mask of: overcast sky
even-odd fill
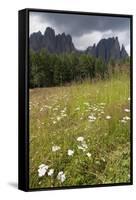
[[[101,38],[115,37],[118,36],[120,44],[121,46],[123,43],[128,53],[130,54],[130,18],[102,16],[80,15],[68,14],[52,13],[34,12],[30,12],[30,34],[34,32],[41,31],[43,34],[47,27],[51,27],[54,29],[56,34],[66,32],[64,33],[69,34],[72,36],[73,42],[76,48],[79,49],[83,50],[87,48],[88,46],[92,46],[95,42],[97,44]]]

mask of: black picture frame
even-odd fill
[[[19,25],[18,23],[19,30],[18,28],[19,40],[19,71],[18,75],[19,91],[18,90],[19,95],[18,97],[19,105],[18,110],[19,110],[18,133],[18,187],[20,190],[27,191],[51,190],[62,189],[84,188],[114,186],[133,185],[133,16],[131,15],[122,14],[94,13],[90,12],[72,11],[53,10],[41,9],[36,9],[30,8],[32,9],[24,9],[19,11],[18,19]],[[63,187],[41,188],[29,188],[29,12],[39,12],[54,13],[73,14],[97,16],[104,16],[121,17],[130,19],[130,75],[131,73],[130,80],[130,86],[131,98],[130,102],[131,112],[131,133],[130,137],[131,143],[131,153],[130,157],[131,175],[129,183],[119,183],[109,184],[89,185],[73,186]]]

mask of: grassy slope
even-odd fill
[[[30,187],[32,188],[79,185],[108,183],[129,182],[130,176],[130,122],[128,119],[125,124],[120,121],[124,116],[129,116],[129,113],[125,112],[124,109],[129,107],[128,97],[130,96],[129,85],[129,80],[126,74],[106,81],[99,81],[95,83],[84,82],[83,84],[77,84],[66,87],[60,87],[36,89],[32,89],[30,92]],[[47,174],[39,179],[38,174],[38,166],[43,163],[49,165],[49,167],[55,169],[54,174],[51,179]],[[83,136],[88,147],[84,152],[76,146],[80,144],[77,140],[78,136]],[[62,184],[56,178],[59,171],[65,171],[66,179]],[[61,147],[61,150],[52,153],[52,145],[57,145]],[[96,118],[95,122],[89,122],[88,117],[93,114]],[[68,148],[74,150],[74,156],[68,156],[67,152]],[[85,153],[91,153],[90,159]],[[106,116],[111,116],[111,119],[106,119]]]

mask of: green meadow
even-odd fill
[[[110,78],[106,80],[85,80],[81,83],[74,83],[64,86],[56,87],[38,88],[30,89],[30,133],[29,172],[29,188],[43,188],[54,187],[103,184],[124,183],[130,183],[130,100],[130,81],[128,73],[123,72],[121,73],[115,74]]]

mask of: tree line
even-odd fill
[[[82,81],[87,78],[92,79],[96,78],[99,79],[104,79],[109,77],[109,68],[111,72],[114,73],[114,69],[116,65],[116,63],[112,58],[109,63],[105,63],[102,59],[103,58],[97,58],[90,55],[84,54],[75,53],[75,52],[71,53],[57,54],[52,54],[48,53],[48,51],[44,49],[43,49],[39,52],[35,52],[32,50],[30,50],[29,59],[29,72],[30,88],[41,87],[57,86],[64,85],[73,81],[75,82],[80,81]],[[125,61],[120,61],[123,62]]]

